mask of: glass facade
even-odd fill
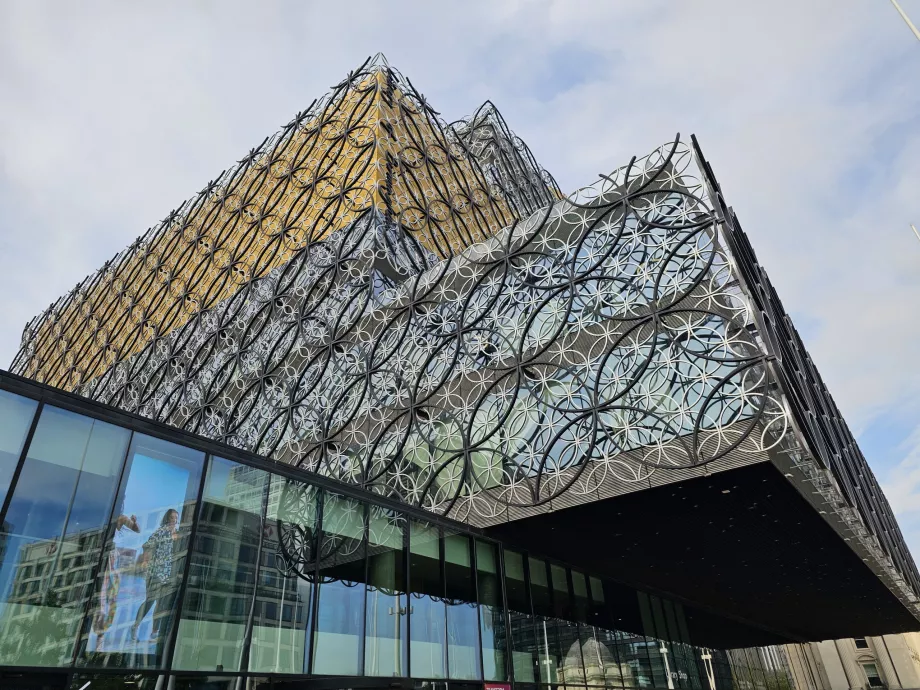
[[[307,474],[286,468],[284,475],[254,458],[249,465],[0,390],[0,473],[5,477],[0,538],[0,678],[11,669],[61,670],[72,687],[161,687],[182,688],[267,687],[298,676],[360,676],[466,688],[493,682],[533,688],[660,688],[688,690],[786,690],[791,686],[781,653],[762,650],[709,651],[693,645],[683,606],[531,554],[510,549],[470,529],[351,490],[347,495],[321,486]]]

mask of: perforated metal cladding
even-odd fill
[[[401,246],[390,249],[403,257],[401,273],[416,272],[487,237],[514,220],[529,201],[516,202],[488,181],[461,137],[443,123],[408,82],[378,57],[362,66],[320,101],[314,104],[211,183],[33,321],[26,328],[12,371],[73,391],[222,302],[249,289],[254,282],[291,261],[311,245],[373,213],[402,230],[387,237]]]
[[[725,459],[760,461],[786,434],[786,417],[772,393],[763,355],[750,332],[749,310],[736,284],[687,146],[675,142],[468,248],[444,259],[404,242],[408,230],[375,209],[298,251],[293,258],[77,389],[83,394],[170,424],[478,524],[503,519],[507,507],[530,511],[555,500],[561,506],[652,484]],[[420,256],[430,266],[423,271],[413,268]]]

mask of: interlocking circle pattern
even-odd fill
[[[379,60],[365,64],[320,101],[28,326],[14,371],[257,453],[477,524],[499,521],[508,508],[531,509],[555,500],[586,501],[620,486],[646,482],[654,473],[683,471],[771,449],[787,434],[787,421],[741,289],[690,147],[677,139],[565,198],[490,103],[466,120],[444,125],[407,80]],[[282,548],[297,561],[312,560],[307,534],[289,533]]]

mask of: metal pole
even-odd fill
[[[897,0],[891,0],[894,6],[907,25],[911,30],[916,38],[920,41],[920,31],[912,22],[908,16],[900,6]]]
[[[668,655],[669,651],[666,646],[663,640],[661,640],[661,646],[658,651],[660,652],[664,663],[668,687],[669,690],[675,690],[668,660]]]

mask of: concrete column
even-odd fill
[[[920,688],[920,659],[916,650],[912,648],[909,637],[916,637],[915,633],[888,635],[872,639],[877,640],[877,655],[887,657],[894,668],[902,688],[909,689]]]
[[[900,680],[900,675],[896,670],[885,643],[880,637],[866,638],[874,655],[883,680],[891,690],[900,690],[903,686]]]
[[[823,660],[820,649],[817,643],[807,643],[804,647],[807,651],[805,656],[805,660],[811,669],[817,683],[822,690],[834,690],[833,686],[828,676]]]
[[[850,688],[861,688],[866,687],[867,683],[866,675],[856,660],[856,655],[855,642],[851,639],[845,639],[843,640],[835,640],[834,644],[840,658]]]
[[[842,657],[837,648],[833,640],[815,643],[825,673],[829,682],[829,686],[831,690],[851,690],[852,686],[843,665]]]
[[[786,652],[797,690],[832,690],[823,681],[823,677],[819,673],[817,665],[814,660],[811,645],[807,643],[785,645]]]

